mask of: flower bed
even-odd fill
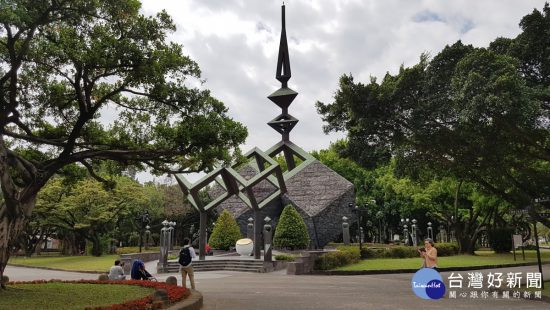
[[[53,279],[51,280],[19,281],[8,282],[8,285],[31,284],[42,284],[56,282],[63,283],[86,284],[103,284],[134,285],[148,288],[161,289],[166,290],[170,304],[180,301],[189,295],[190,291],[187,289],[176,285],[172,285],[162,282],[145,281],[135,280],[110,281],[88,280],[65,281]],[[162,302],[154,302],[153,295],[149,295],[140,299],[134,300],[119,304],[114,304],[109,306],[91,307],[85,308],[88,310],[119,310],[128,309],[132,310],[153,309],[161,309],[163,305]]]

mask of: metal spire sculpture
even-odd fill
[[[283,2],[282,9],[282,28],[280,42],[276,72],[276,79],[281,82],[281,88],[267,97],[282,109],[282,113],[267,124],[281,134],[283,142],[290,142],[289,134],[299,120],[288,114],[288,108],[298,94],[298,93],[288,87],[287,82],[291,77],[291,73],[285,23],[285,6]]]

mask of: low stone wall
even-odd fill
[[[303,255],[299,257],[293,262],[288,262],[287,267],[287,275],[296,275],[309,274],[313,272],[316,258],[323,254],[329,252],[320,250],[321,251],[308,251]]]
[[[169,307],[168,310],[197,310],[202,308],[203,304],[203,296],[199,291],[193,290],[192,292],[191,290],[191,295],[186,298],[182,301],[175,304]]]

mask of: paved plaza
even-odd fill
[[[410,288],[412,274],[367,275],[357,276],[318,276],[314,275],[288,276],[284,270],[267,274],[224,271],[196,272],[197,289],[204,294],[204,309],[274,309],[278,310],[295,309],[449,309],[548,309],[550,304],[541,301],[493,299],[465,299],[455,300],[446,298],[436,301],[423,300],[414,296]],[[21,281],[40,279],[96,279],[98,275],[82,273],[55,271],[8,266],[6,272],[12,280]],[[483,270],[484,275],[489,272],[537,272],[536,266]],[[154,274],[161,282],[173,274]],[[155,262],[147,263],[148,270],[154,271]],[[546,275],[550,275],[550,265],[546,265],[544,271]],[[445,272],[441,274],[445,280],[450,273]],[[460,271],[465,277],[468,271]],[[182,281],[179,274],[178,281]]]

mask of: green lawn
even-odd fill
[[[109,269],[119,257],[118,255],[105,255],[100,257],[88,256],[53,256],[47,257],[35,256],[30,258],[24,257],[11,257],[8,264],[13,264],[38,267],[43,267],[79,271],[90,271],[107,272]]]
[[[449,267],[467,267],[491,265],[510,264],[528,262],[537,262],[536,251],[525,251],[526,261],[522,260],[521,252],[517,253],[517,261],[514,261],[513,254],[495,254],[490,251],[479,251],[474,255],[461,255],[438,258],[438,266],[442,268]],[[355,264],[337,268],[336,270],[374,270],[413,269],[421,268],[422,260],[419,258],[412,258],[396,259],[387,258],[383,259],[367,259]],[[541,259],[546,262],[550,262],[550,251],[545,250],[541,252]]]
[[[154,289],[131,285],[113,285],[91,284],[51,283],[45,284],[34,284],[10,285],[6,291],[0,291],[0,309],[83,309],[87,307],[101,306],[105,306],[122,303],[128,301],[142,298],[153,293]]]

